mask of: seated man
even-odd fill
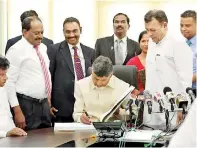
[[[12,115],[10,111],[10,107],[8,102],[6,90],[5,91],[4,87],[3,87],[6,82],[7,78],[6,73],[9,66],[9,61],[7,59],[0,56],[0,121],[1,119],[0,126],[0,138],[4,137],[13,136],[26,136],[27,134],[26,132],[19,128],[16,128],[14,123],[12,119]]]
[[[100,117],[112,107],[115,103],[128,88],[129,88],[129,84],[119,79],[113,75],[113,65],[109,58],[103,56],[99,56],[93,63],[92,68],[92,75],[81,80],[76,82],[75,85],[75,90],[74,94],[76,101],[75,101],[73,117],[75,122],[81,122],[86,124],[90,124],[92,122],[96,122],[100,121]],[[117,120],[121,118],[121,114],[124,114],[124,110],[120,108],[114,113],[114,115],[113,119]],[[126,104],[129,100],[125,100],[122,104]]]

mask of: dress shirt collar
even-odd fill
[[[159,45],[161,44],[167,39],[169,35],[167,31],[165,35],[163,38],[164,39],[162,39],[158,42],[154,44]]]
[[[192,45],[196,45],[196,36],[195,36],[190,39],[188,40],[190,41]]]
[[[111,77],[109,82],[106,87],[103,88],[109,87],[114,89],[115,87],[115,78],[113,74],[112,77]],[[98,89],[94,84],[92,80],[92,74],[90,77],[90,86],[92,90],[97,89]]]
[[[127,36],[123,37],[125,38],[119,39],[114,33],[114,43],[118,40],[122,40],[123,43],[126,43],[127,41]]]
[[[36,49],[33,47],[35,46],[31,44],[26,40],[28,39],[25,39],[22,35],[22,39],[21,39],[24,43],[27,48],[32,49]],[[39,46],[38,44],[38,50],[39,48],[40,44]]]
[[[73,49],[73,47],[77,47],[77,49],[80,49],[80,43],[78,42],[76,46],[75,44],[75,46],[68,43],[69,49]]]

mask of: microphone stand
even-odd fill
[[[132,110],[132,102],[133,104],[132,100],[129,104],[129,111],[130,123],[130,128],[132,128],[132,119],[133,115]]]
[[[168,109],[163,110],[165,111],[165,115],[166,123],[166,131],[170,130],[169,129],[169,113]]]

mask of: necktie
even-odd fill
[[[189,46],[192,44],[190,40],[187,40],[186,42],[188,45]]]
[[[41,64],[42,70],[44,75],[45,83],[46,91],[48,98],[51,98],[51,83],[49,75],[46,64],[43,57],[38,49],[38,46],[34,46],[34,48],[35,48]]]
[[[81,63],[80,58],[77,52],[78,48],[75,46],[74,48],[73,46],[74,52],[74,64],[77,77],[77,80],[83,79],[84,77],[84,76]]]
[[[116,40],[117,45],[116,43],[115,54],[115,59],[116,65],[122,65],[123,63],[123,54],[122,50],[121,45],[122,40]]]

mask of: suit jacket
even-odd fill
[[[114,42],[114,35],[106,37],[98,39],[97,40],[95,46],[96,54],[96,58],[101,55],[105,56],[111,59],[111,60],[114,66],[115,64],[115,59]],[[128,38],[127,39],[127,55],[123,64],[123,65],[127,65],[125,64],[133,57],[139,54],[140,54],[141,51],[138,43],[133,40],[132,40]]]
[[[58,111],[56,115],[56,116],[70,118],[68,117],[72,117],[72,113],[73,113],[75,99],[74,96],[74,91],[75,77],[73,64],[71,55],[69,47],[67,42],[66,41],[62,41],[62,42],[48,46],[48,54],[50,61],[50,69],[52,81],[52,96],[51,100],[52,104]],[[87,73],[88,68],[92,65],[94,58],[94,53],[95,55],[94,49],[93,49],[82,44],[80,44],[83,54],[85,61],[85,70],[87,75]]]
[[[8,40],[6,45],[5,54],[7,53],[8,49],[22,38],[22,35],[15,37]],[[53,41],[47,38],[43,37],[42,43],[46,45],[47,47],[49,44],[53,44]]]

